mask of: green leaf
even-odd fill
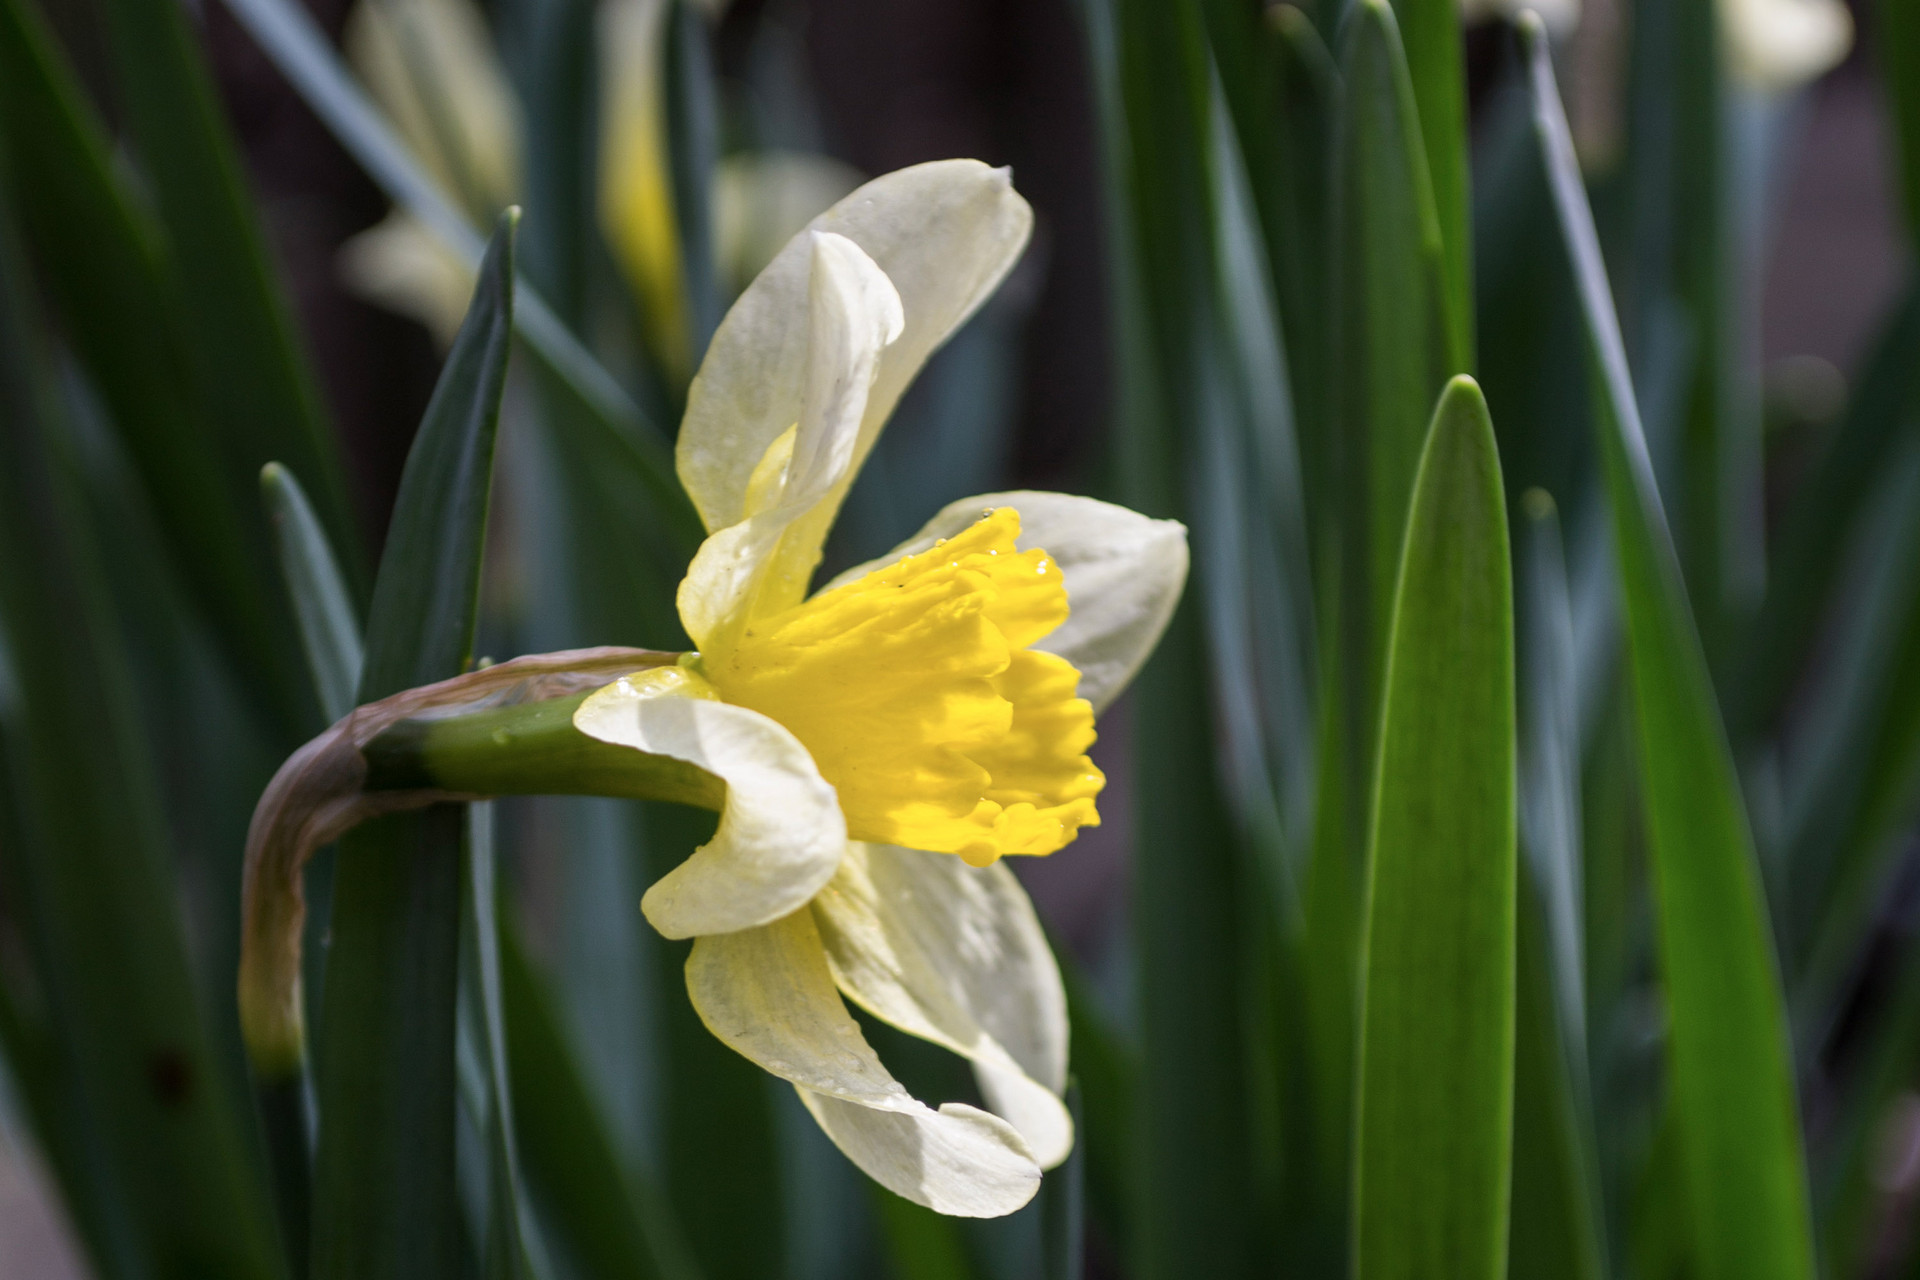
[[[1887,1204],[1885,1171],[1890,1121],[1900,1114],[1900,1095],[1911,1088],[1913,1065],[1920,1057],[1920,952],[1909,948],[1904,956],[1888,965],[1892,972],[1875,975],[1886,986],[1871,1026],[1865,1028],[1837,1094],[1837,1112],[1815,1168],[1815,1200],[1823,1260],[1831,1276],[1871,1275],[1873,1259],[1883,1247],[1883,1225]]]
[[[897,1196],[871,1183],[870,1194],[885,1243],[891,1274],[901,1280],[974,1280],[976,1273],[968,1256],[962,1233],[956,1221]]]
[[[1042,1220],[1043,1280],[1082,1280],[1085,1274],[1085,1184],[1086,1156],[1084,1141],[1080,1139],[1075,1145],[1066,1162],[1044,1177],[1039,1195]],[[1078,1134],[1085,1133],[1085,1122],[1078,1083],[1070,1078],[1065,1099]]]
[[[1873,9],[1877,39],[1873,42],[1880,56],[1882,85],[1889,100],[1902,191],[1910,235],[1920,239],[1920,4],[1912,0],[1878,0]]]
[[[660,1195],[623,1165],[610,1140],[608,1122],[598,1110],[548,993],[511,928],[500,929],[501,996],[505,1012],[515,1126],[528,1185],[550,1234],[585,1280],[697,1280],[699,1275]]]
[[[253,493],[225,463],[190,371],[181,310],[169,285],[161,235],[112,165],[110,143],[39,15],[22,0],[0,2],[0,124],[18,171],[20,212],[46,291],[59,310],[65,333],[109,411],[107,415],[141,481],[173,565],[258,698],[288,736],[308,730],[314,712],[291,638],[294,626],[273,583],[274,571]]]
[[[1438,403],[1415,485],[1393,618],[1384,701],[1369,880],[1356,1132],[1354,1274],[1360,1280],[1444,1276],[1460,1280],[1505,1276],[1513,1096],[1516,833],[1513,609],[1505,500],[1492,424],[1477,385],[1463,376],[1452,381]]]
[[[336,547],[359,547],[338,454],[275,276],[222,109],[185,10],[167,0],[104,0],[101,7],[123,112],[163,231],[170,278],[182,316],[181,336],[235,492],[243,512],[252,512],[251,492],[261,465],[280,458],[316,486],[323,520]]]
[[[1706,1280],[1804,1280],[1814,1272],[1806,1180],[1781,991],[1751,832],[1648,455],[1607,280],[1543,36],[1536,23],[1526,25],[1536,120],[1549,181],[1585,312],[1600,405],[1600,438],[1627,631],[1667,1009],[1670,1100],[1690,1208],[1694,1269]]]
[[[1286,364],[1312,534],[1317,547],[1333,488],[1330,332],[1325,322],[1332,227],[1331,149],[1338,73],[1318,32],[1300,9],[1286,4],[1264,10],[1235,0],[1207,0],[1203,7],[1222,88],[1240,145],[1262,231],[1287,357]]]
[[[529,1230],[523,1220],[524,1203],[512,1095],[503,988],[499,915],[500,900],[496,879],[492,804],[468,806],[464,855],[465,867],[461,925],[463,958],[462,995],[465,1008],[460,1032],[483,1071],[481,1128],[487,1156],[486,1217],[481,1237],[484,1280],[545,1280],[528,1253]]]
[[[1353,11],[1342,49],[1342,99],[1336,165],[1341,229],[1336,286],[1342,392],[1341,430],[1351,520],[1360,521],[1347,549],[1366,587],[1353,619],[1373,633],[1361,652],[1384,662],[1386,618],[1392,603],[1410,497],[1432,406],[1449,374],[1461,371],[1444,319],[1440,233],[1399,33],[1386,0],[1363,0]],[[1360,721],[1371,725],[1375,703],[1370,699]]]
[[[684,969],[690,944],[665,940],[643,925],[642,943],[651,949],[652,972],[657,975],[651,1054],[665,1104],[659,1118],[661,1183],[696,1260],[710,1280],[755,1280],[779,1272],[790,1210],[782,1193],[774,1090],[785,1088],[712,1035],[687,999]],[[713,835],[714,815],[690,807],[655,803],[644,806],[644,884],[661,878]]]
[[[8,201],[0,202],[0,647],[13,679],[0,715],[0,756],[10,773],[0,791],[7,812],[0,861],[45,1018],[32,1032],[16,1022],[8,1047],[32,1040],[41,1049],[36,1119],[101,1274],[114,1277],[200,1275],[230,1280],[279,1280],[285,1273],[265,1182],[240,1105],[238,1082],[215,1052],[195,992],[158,789],[136,718],[137,696],[107,600],[99,549],[88,539],[73,483],[55,457],[64,427],[41,378],[54,361],[38,339],[48,326],[25,309],[31,293]]]
[[[1765,578],[1760,423],[1757,400],[1743,389],[1749,346],[1759,340],[1744,327],[1753,308],[1745,292],[1740,226],[1742,149],[1731,144],[1736,135],[1724,69],[1726,44],[1719,0],[1675,0],[1648,9],[1629,31],[1622,235],[1626,339],[1645,377],[1642,411],[1652,465],[1671,503],[1666,515],[1695,614],[1694,623],[1717,676],[1742,634]],[[1753,200],[1767,188],[1752,181]]]
[[[1314,836],[1305,897],[1305,956],[1319,1120],[1317,1130],[1323,1217],[1344,1231],[1344,1199],[1352,1183],[1350,1160],[1364,851],[1368,848],[1386,635],[1412,487],[1433,404],[1451,371],[1441,286],[1441,244],[1410,85],[1393,13],[1384,0],[1368,0],[1349,11],[1343,34],[1332,159],[1331,333],[1332,419],[1316,442],[1304,431],[1309,481],[1318,468],[1323,490],[1314,529],[1320,731]]]
[[[1441,276],[1451,356],[1456,371],[1472,370],[1474,304],[1464,48],[1461,41],[1459,6],[1455,0],[1394,0],[1394,10],[1404,41],[1408,70],[1441,238]]]
[[[1070,1025],[1071,1065],[1079,1111],[1076,1115],[1074,1159],[1083,1163],[1087,1209],[1124,1262],[1136,1246],[1133,1234],[1142,1175],[1132,1137],[1137,1125],[1138,1061],[1099,1010],[1095,998],[1070,954],[1055,945],[1067,994]]]
[[[1848,584],[1832,641],[1804,696],[1810,709],[1796,726],[1796,748],[1784,776],[1788,899],[1783,916],[1798,1006],[1816,1013],[1801,1038],[1823,1038],[1845,1011],[1837,1002],[1842,984],[1855,980],[1872,938],[1872,925],[1891,892],[1920,801],[1920,439],[1912,438],[1910,417],[1908,435],[1886,459],[1876,482],[1855,500],[1858,514],[1841,574]]]
[[[364,659],[361,631],[345,581],[323,530],[294,474],[279,463],[269,463],[260,474],[261,491],[276,537],[282,574],[299,624],[301,641],[324,715],[333,722],[352,710]]]
[[[1524,858],[1518,903],[1513,1206],[1509,1226],[1510,1271],[1521,1280],[1601,1280],[1608,1275],[1588,1059],[1585,926],[1586,907],[1577,657],[1557,505],[1537,487],[1523,493],[1525,567],[1518,616],[1522,679],[1521,838]]]
[[[453,1169],[455,1001],[461,892],[459,851],[463,814],[455,805],[368,822],[340,842],[317,1062],[320,1132],[315,1171],[313,1274],[321,1280],[453,1277],[460,1236]],[[461,672],[470,662],[500,402],[511,345],[514,211],[508,211],[488,251],[472,307],[452,348],[408,459],[375,589],[358,700],[368,701]]]
[[[319,522],[293,474],[278,463],[269,463],[261,472],[261,492],[275,534],[284,582],[299,624],[302,645],[322,711],[331,722],[353,710],[364,657],[361,633],[347,588]],[[305,1276],[311,1243],[312,1085],[310,1073],[303,1071],[287,1078],[256,1078],[255,1087],[282,1225],[295,1274]],[[323,918],[322,911],[314,910],[309,920]]]
[[[1342,50],[1342,97],[1336,160],[1339,242],[1335,271],[1342,498],[1345,529],[1339,554],[1347,584],[1337,606],[1344,658],[1344,732],[1348,850],[1363,849],[1386,636],[1413,482],[1433,404],[1452,371],[1441,286],[1441,243],[1409,80],[1392,11],[1384,0],[1364,0],[1352,10]]]
[[[1136,911],[1142,1063],[1138,1129],[1143,1177],[1135,1222],[1138,1272],[1147,1277],[1251,1275],[1264,1222],[1248,1110],[1250,948],[1240,921],[1266,901],[1267,889],[1251,875],[1212,725],[1211,650],[1197,585],[1178,609],[1133,695],[1140,771],[1154,783],[1140,792],[1136,809]],[[1151,0],[1119,0],[1090,9],[1097,57],[1104,58],[1110,173],[1117,195],[1121,360],[1130,372],[1117,449],[1123,497],[1138,510],[1186,518],[1202,543],[1219,533],[1200,507],[1202,459],[1232,428],[1224,365],[1210,164],[1214,136],[1207,50],[1194,6]]]
[[[1809,660],[1811,648],[1837,586],[1844,580],[1843,559],[1863,494],[1884,471],[1898,441],[1913,431],[1920,402],[1920,287],[1910,280],[1902,298],[1890,312],[1858,378],[1834,436],[1807,477],[1796,489],[1776,535],[1767,591],[1755,623],[1748,631],[1738,678],[1730,687],[1729,725],[1737,740],[1774,729]]]
[[[712,196],[719,153],[719,117],[711,35],[703,7],[689,0],[673,0],[666,20],[664,93],[667,143],[673,210],[679,248],[690,368],[697,368],[722,314],[723,304],[718,276]]]
[[[1577,1049],[1568,1043],[1558,989],[1563,960],[1553,952],[1547,905],[1530,868],[1522,876],[1518,907],[1512,1201],[1509,1229],[1509,1274],[1516,1280],[1604,1280],[1609,1274],[1598,1194],[1591,1110],[1578,1084]]]

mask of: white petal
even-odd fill
[[[374,226],[353,236],[339,250],[338,265],[345,283],[360,297],[424,324],[443,348],[450,347],[466,312],[474,288],[475,272],[439,238],[409,215],[396,211]]]
[[[361,0],[350,16],[344,38],[351,60],[411,150],[447,193],[487,219],[520,196],[521,112],[480,9],[470,0]]]
[[[810,228],[846,236],[869,255],[897,288],[904,308],[905,331],[888,350],[876,377],[853,455],[856,470],[903,391],[927,358],[989,295],[1017,259],[1031,231],[1031,209],[1012,188],[1009,174],[966,159],[921,164],[870,181],[816,219]],[[811,250],[803,233],[782,250],[733,305],[717,331],[692,386],[677,448],[679,474],[710,530],[734,524],[743,517],[748,478],[771,442],[799,418],[807,354],[807,283]]]
[[[1068,1026],[1064,990],[1055,960],[1024,889],[1003,863],[976,869],[951,855],[852,843],[834,878],[812,904],[834,980],[847,996],[881,1020],[970,1058],[989,1104],[1020,1131],[1042,1168],[1054,1167],[1068,1155],[1074,1138],[1071,1117],[1060,1099],[1068,1067]]]
[[[1000,1118],[964,1105],[949,1104],[936,1111],[911,1097],[881,1064],[843,1004],[833,982],[812,914],[802,911],[762,928],[697,939],[685,970],[691,1001],[705,1024],[721,1040],[768,1071],[792,1082],[829,1136],[865,1172],[895,1193],[943,1213],[981,1217],[1006,1215],[1025,1204],[1038,1188],[1040,1173],[1019,1133]]]
[[[803,596],[814,564],[813,548],[794,556],[781,544],[786,531],[847,475],[882,351],[902,332],[901,301],[889,280],[863,251],[842,235],[808,232],[809,268],[808,355],[804,393],[793,437],[776,436],[791,452],[773,473],[762,473],[743,521],[717,531],[699,549],[680,588],[678,601],[682,622],[701,650],[722,646],[758,596],[768,592],[794,603]]]
[[[834,789],[822,779],[808,752],[786,729],[760,714],[701,695],[699,680],[680,668],[668,666],[622,678],[590,695],[575,712],[574,725],[592,738],[690,762],[727,783],[726,801],[715,837],[646,892],[641,907],[649,922],[665,937],[680,938],[751,928],[785,916],[803,905],[831,878],[846,846],[845,824]]]
[[[1150,518],[1119,506],[1084,497],[1037,491],[1017,491],[969,497],[948,504],[913,538],[882,557],[842,573],[829,585],[838,585],[960,532],[993,507],[1014,507],[1021,515],[1020,549],[1045,548],[1062,570],[1070,606],[1069,620],[1034,647],[1064,657],[1082,673],[1078,693],[1101,712],[1119,695],[1152,651],[1178,603],[1186,579],[1189,559],[1185,527],[1176,521]]]

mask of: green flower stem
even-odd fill
[[[474,795],[575,794],[669,801],[719,811],[725,798],[725,785],[719,778],[683,761],[606,743],[585,735],[573,725],[573,714],[589,694],[491,709],[451,717],[402,721],[375,738],[363,750],[369,771],[364,786],[367,791],[434,789]]]

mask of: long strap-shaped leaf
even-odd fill
[[[1874,7],[1878,38],[1875,43],[1884,69],[1881,82],[1888,95],[1898,149],[1901,186],[1911,236],[1920,238],[1920,4],[1913,0],[1879,0]]]
[[[1361,0],[1350,16],[1341,51],[1342,86],[1335,166],[1337,186],[1336,326],[1345,531],[1340,557],[1348,581],[1339,608],[1348,685],[1349,849],[1362,849],[1386,638],[1409,501],[1432,406],[1456,364],[1443,297],[1440,232],[1406,62],[1392,10],[1384,0]]]
[[[285,1274],[260,1168],[251,1157],[235,1082],[214,1054],[197,1000],[165,839],[159,794],[133,713],[137,701],[114,620],[99,592],[102,571],[57,458],[53,401],[41,378],[53,361],[36,340],[44,325],[27,311],[28,281],[6,202],[0,202],[0,642],[17,683],[0,716],[0,758],[9,774],[0,784],[0,870],[37,984],[33,1028],[10,1016],[4,1039],[10,1053],[33,1039],[35,1068],[20,1073],[37,1126],[102,1277],[219,1276],[234,1280],[276,1280]]]
[[[1501,1280],[1505,1273],[1513,1095],[1516,862],[1514,641],[1510,559],[1503,485],[1491,421],[1477,385],[1464,376],[1451,382],[1436,408],[1413,494],[1391,633],[1375,800],[1366,935],[1355,1171],[1354,1276],[1359,1280]]]
[[[1134,1266],[1152,1280],[1203,1274],[1228,1279],[1255,1274],[1258,1213],[1245,1017],[1252,947],[1243,924],[1257,904],[1222,780],[1228,775],[1211,723],[1210,650],[1200,592],[1239,589],[1200,575],[1140,679],[1135,697],[1139,768],[1154,779],[1136,811],[1136,937],[1139,945],[1142,1064],[1139,1118],[1143,1160]],[[1125,493],[1142,510],[1189,519],[1200,543],[1219,533],[1218,514],[1198,503],[1202,457],[1215,432],[1226,430],[1214,231],[1210,75],[1201,18],[1192,0],[1119,0],[1111,5],[1116,94],[1107,103],[1121,122],[1111,157],[1130,221],[1122,296],[1139,310],[1124,318],[1128,363],[1139,357],[1120,441]]]
[[[499,931],[502,1002],[505,1014],[515,1125],[527,1179],[554,1242],[562,1246],[584,1280],[699,1280],[700,1274],[659,1190],[624,1167],[610,1137],[610,1125],[597,1106],[553,1002],[510,926]]]
[[[186,346],[237,492],[248,496],[261,465],[276,457],[295,467],[315,487],[320,510],[337,546],[357,547],[340,461],[309,370],[300,352],[289,307],[270,268],[264,237],[210,76],[183,7],[168,0],[108,0],[100,6],[124,112],[166,240],[185,327]],[[358,556],[349,556],[348,572],[359,570]]]
[[[1694,1265],[1705,1280],[1803,1280],[1814,1273],[1806,1179],[1779,978],[1752,840],[1734,768],[1649,460],[1598,243],[1542,33],[1528,25],[1535,118],[1554,202],[1582,301],[1599,384],[1600,438],[1626,617],[1668,1012],[1671,1093],[1694,1227]]]
[[[457,1274],[458,1226],[454,1173],[455,1015],[459,940],[461,811],[442,806],[367,824],[341,841],[323,1005],[318,1076],[320,1131],[314,1181],[314,1276],[321,1280],[437,1280]],[[487,252],[472,307],[448,358],[407,462],[374,596],[358,698],[363,702],[461,672],[471,657],[499,407],[512,340],[514,211],[509,211]]]
[[[1460,5],[1454,0],[1394,0],[1394,11],[1404,39],[1408,69],[1441,237],[1442,291],[1455,358],[1463,371],[1472,368],[1474,306],[1464,50],[1460,30]]]
[[[0,5],[0,124],[16,170],[20,217],[41,281],[58,309],[65,334],[105,406],[142,486],[174,565],[258,700],[271,710],[287,738],[312,731],[312,705],[281,601],[251,490],[252,476],[228,465],[190,368],[180,308],[168,286],[162,236],[112,162],[112,145],[41,16],[27,0],[5,0]]]

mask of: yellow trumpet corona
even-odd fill
[[[1105,779],[1086,754],[1095,737],[1092,705],[1077,696],[1079,673],[1066,659],[1030,648],[1068,620],[1069,604],[1061,570],[1045,550],[1016,551],[1021,522],[1015,509],[1000,507],[958,535],[749,625],[736,643],[702,657],[699,670],[723,700],[760,712],[793,732],[837,791],[851,838],[961,855],[970,865],[986,866],[1005,854],[1048,854],[1071,842],[1080,828],[1099,824],[1094,800]]]

